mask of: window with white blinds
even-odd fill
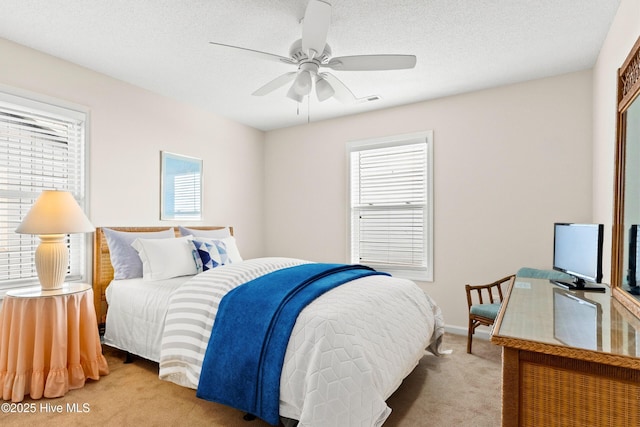
[[[430,132],[380,140],[349,143],[350,169],[350,236],[351,262],[367,265],[398,276],[419,280],[433,280],[432,255],[432,134]]]
[[[85,113],[0,92],[0,295],[10,288],[38,284],[34,261],[35,250],[39,243],[39,236],[14,233],[16,229],[41,192],[46,189],[64,190],[72,193],[80,205],[85,206]],[[82,234],[67,235],[67,245],[69,249],[69,263],[66,281],[86,279],[86,236]]]

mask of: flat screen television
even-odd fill
[[[636,224],[630,225],[628,244],[628,266],[627,283],[629,288],[629,292],[635,295],[640,295],[640,286],[637,268],[640,268],[640,251],[638,246],[640,243],[640,235],[639,237],[640,227]]]
[[[604,287],[590,285],[594,283],[600,283],[602,279],[602,261],[604,225],[598,224],[554,223],[554,240],[553,269],[569,274],[574,277],[572,282],[560,281],[552,281],[557,285],[570,289],[604,291]]]

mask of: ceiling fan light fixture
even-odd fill
[[[286,96],[291,99],[299,103],[301,103],[305,95],[301,95],[296,92],[295,87],[293,84],[289,89]]]
[[[292,88],[297,94],[303,97],[307,95],[311,92],[312,82],[311,75],[309,71],[305,70],[300,70],[293,83]]]
[[[377,100],[378,96],[356,98],[349,88],[332,74],[319,72],[322,67],[342,71],[361,71],[402,70],[414,68],[417,62],[415,55],[397,54],[373,54],[332,57],[332,50],[326,41],[331,19],[331,5],[328,0],[308,0],[303,19],[302,38],[294,41],[289,50],[289,58],[266,52],[214,42],[209,42],[213,45],[236,49],[261,58],[297,66],[299,70],[286,73],[272,80],[252,93],[256,96],[263,96],[293,81],[287,92],[288,97],[299,103],[303,101],[304,97],[310,95],[314,85],[317,97],[320,102],[332,97],[338,101],[347,104],[359,103]]]
[[[320,76],[318,76],[315,83],[316,87],[316,94],[319,101],[322,102],[330,98],[335,94],[335,90],[327,80]]]

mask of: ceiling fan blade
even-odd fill
[[[362,55],[337,57],[330,60],[325,66],[334,70],[343,71],[361,71],[384,70],[389,70],[408,69],[413,68],[416,64],[416,56],[412,55],[403,55],[384,54],[380,55]]]
[[[296,76],[297,72],[290,72],[282,75],[270,81],[252,93],[252,95],[257,96],[264,96],[281,87],[293,80]]]
[[[230,45],[214,42],[208,42],[212,45],[241,50],[254,56],[262,57],[260,58],[265,59],[273,60],[289,64],[296,64],[296,62],[289,58],[278,55],[246,48]]]
[[[330,84],[334,91],[333,97],[339,101],[346,104],[355,103],[357,100],[355,96],[348,88],[345,84],[332,74],[328,73],[320,73],[319,76],[323,78]]]
[[[302,39],[302,50],[311,58],[318,56],[323,52],[326,44],[326,40],[331,18],[331,4],[318,0],[309,0],[305,13],[303,24]]]

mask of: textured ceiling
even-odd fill
[[[210,45],[211,41],[287,56],[291,43],[301,37],[301,22],[308,0],[1,0],[0,37],[27,46],[161,94],[195,105],[256,128],[267,130],[398,105],[592,68],[619,4],[618,0],[332,0],[331,24],[327,39],[334,56],[373,54],[415,54],[418,63],[414,69],[395,71],[334,71],[357,97],[380,95],[379,101],[345,105],[331,99],[319,104],[314,95],[300,105],[286,98],[286,86],[264,97],[251,96],[254,90],[281,74],[296,70],[295,66],[256,58],[239,51]]]

